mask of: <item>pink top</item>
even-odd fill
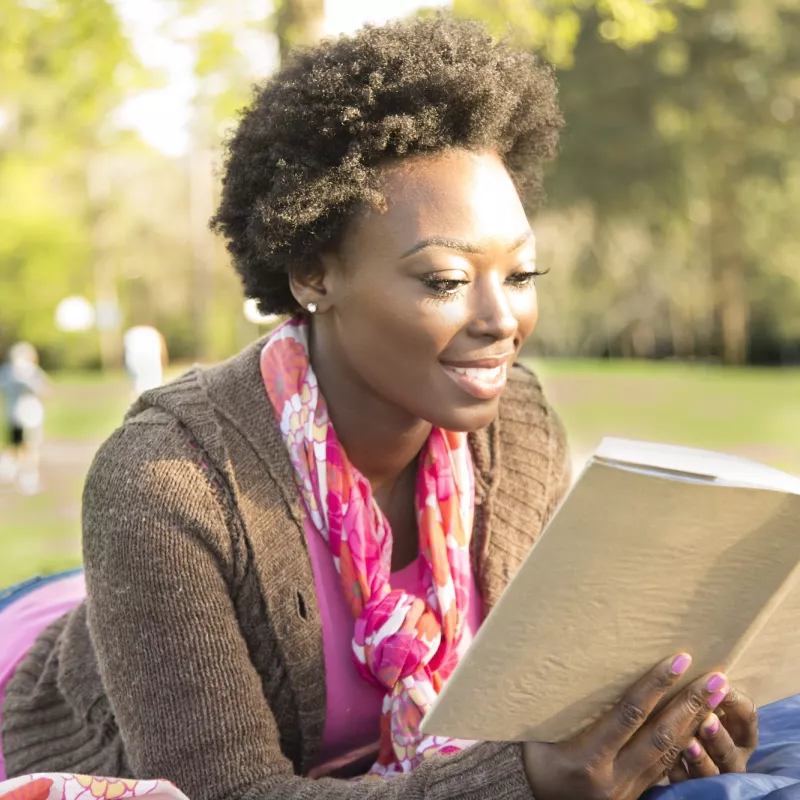
[[[345,599],[340,576],[336,570],[327,544],[317,530],[306,527],[306,535],[314,577],[321,620],[326,680],[326,718],[322,742],[316,758],[315,772],[324,773],[329,762],[347,760],[346,755],[374,745],[376,750],[380,739],[379,723],[384,692],[364,680],[358,675],[351,652],[354,619]],[[459,657],[467,649],[482,621],[482,601],[471,573],[469,599],[463,635],[458,649]],[[426,596],[419,573],[420,562],[416,561],[399,571],[392,573],[391,586],[419,596]]]

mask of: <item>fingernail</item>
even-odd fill
[[[683,653],[677,656],[673,661],[671,665],[671,670],[674,675],[681,675],[686,672],[690,665],[692,660],[690,655]]]
[[[707,691],[712,694],[718,692],[727,682],[726,676],[720,673],[715,673],[709,680],[707,684]]]
[[[686,752],[689,757],[695,759],[699,757],[702,751],[702,747],[696,739],[693,739],[690,745],[686,748]]]
[[[712,695],[708,700],[708,704],[710,708],[714,708],[720,704],[723,701],[729,690],[728,687],[724,687],[724,688]]]
[[[720,726],[720,722],[716,715],[711,715],[701,726],[701,732],[706,736],[714,736],[719,730]]]

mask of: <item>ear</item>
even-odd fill
[[[293,295],[302,308],[307,309],[310,304],[314,304],[318,313],[323,313],[331,308],[334,300],[338,274],[341,269],[338,256],[332,253],[323,253],[318,256],[317,262],[312,268],[292,270],[289,276],[290,289]]]

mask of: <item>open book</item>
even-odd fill
[[[559,741],[575,735],[612,705],[635,680],[663,659],[681,650],[693,654],[693,665],[678,688],[704,672],[720,669],[760,706],[800,692],[800,479],[746,460],[697,450],[606,438],[480,629],[423,721],[422,732],[478,740],[520,740]]]

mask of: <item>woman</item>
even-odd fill
[[[18,668],[6,692],[3,744],[9,774],[47,770],[169,778],[191,798],[509,797],[524,798],[636,797],[671,770],[675,779],[743,769],[756,738],[753,705],[715,674],[694,683],[655,717],[650,712],[690,664],[686,654],[672,655],[641,681],[595,729],[565,745],[468,743],[420,737],[419,718],[559,502],[570,481],[563,431],[533,375],[513,363],[537,319],[534,240],[523,204],[537,197],[540,166],[554,155],[561,122],[552,72],[531,58],[492,41],[478,24],[439,19],[368,29],[297,55],[257,93],[230,144],[222,203],[212,225],[225,236],[248,295],[257,298],[262,311],[291,315],[277,331],[222,366],[196,371],[143,397],[96,457],[85,490],[84,531],[87,601],[45,631]],[[367,773],[376,780],[312,777]],[[724,707],[724,726],[711,711]]]

